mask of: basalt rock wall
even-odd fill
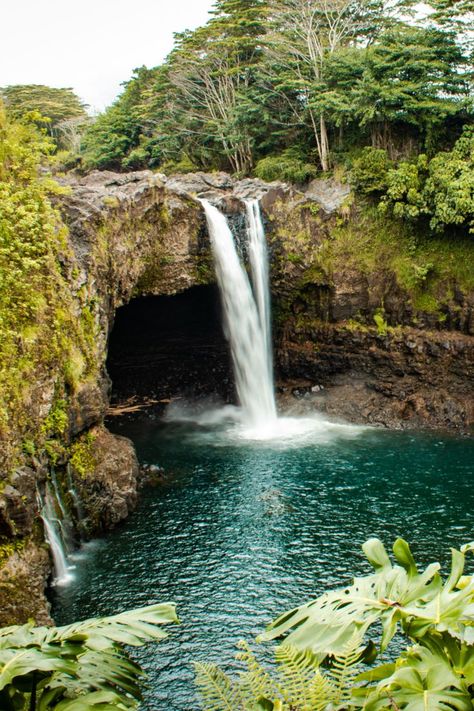
[[[71,192],[57,201],[70,236],[64,263],[75,317],[88,327],[77,347],[77,373],[74,379],[60,371],[39,372],[29,394],[31,442],[26,447],[15,441],[10,449],[18,454],[4,463],[4,484],[0,497],[0,603],[3,610],[0,623],[22,622],[31,616],[44,623],[49,615],[43,588],[51,568],[37,498],[51,482],[52,467],[56,471],[58,492],[76,525],[76,534],[95,535],[115,526],[129,514],[137,500],[138,466],[132,443],[109,433],[103,425],[112,389],[106,366],[108,340],[117,308],[138,296],[175,294],[215,281],[204,213],[197,197],[210,200],[226,213],[237,231],[244,229],[244,199],[260,197],[268,234],[273,299],[276,364],[282,397],[290,407],[301,401],[307,409],[317,409],[356,421],[399,427],[445,427],[467,432],[473,423],[474,292],[452,274],[436,279],[430,261],[403,260],[378,237],[376,223],[353,200],[348,186],[332,181],[315,181],[303,191],[280,183],[268,185],[257,180],[236,181],[226,174],[176,176],[169,178],[146,171],[127,174],[98,173],[63,180]],[[54,435],[34,448],[35,432],[43,432],[46,420]]]

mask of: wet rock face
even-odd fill
[[[13,624],[25,624],[32,618],[40,625],[47,625],[52,623],[49,613],[49,605],[45,596],[45,581],[49,575],[51,567],[48,551],[42,547],[30,542],[21,552],[14,552],[0,569],[0,599],[2,603],[0,607],[0,626],[7,626]]]
[[[387,426],[393,428],[420,428],[453,429],[467,434],[474,425],[474,345],[472,337],[457,333],[424,332],[413,329],[405,329],[382,336],[371,330],[352,330],[341,324],[326,324],[316,321],[311,325],[289,325],[285,338],[279,345],[278,358],[282,378],[301,378],[305,383],[304,395],[308,407],[356,422]],[[323,384],[323,389],[311,388],[314,383]]]
[[[121,174],[96,171],[84,177],[65,177],[71,193],[56,200],[69,230],[70,251],[64,258],[74,304],[74,318],[87,320],[86,343],[78,344],[78,377],[67,380],[64,372],[38,373],[30,395],[38,429],[53,410],[59,396],[66,404],[66,421],[57,455],[58,476],[67,476],[67,463],[84,507],[89,533],[93,536],[119,524],[136,505],[138,466],[132,443],[109,433],[103,425],[111,394],[110,373],[115,377],[115,393],[127,390],[128,371],[142,368],[144,360],[126,353],[107,369],[106,364],[110,336],[119,308],[141,298],[172,298],[214,285],[214,269],[201,198],[207,199],[227,214],[237,234],[245,229],[245,200],[259,198],[267,228],[274,304],[276,364],[283,379],[305,382],[297,387],[300,399],[313,408],[352,420],[398,427],[419,426],[450,427],[464,432],[473,422],[473,377],[474,294],[465,294],[452,284],[450,300],[444,307],[442,327],[429,313],[417,313],[383,263],[369,273],[344,262],[331,271],[317,258],[331,239],[339,220],[352,220],[348,186],[333,181],[315,180],[303,191],[283,183],[268,184],[256,179],[236,180],[225,173],[165,176],[148,170]],[[49,465],[47,457],[35,452],[12,474],[0,495],[0,539],[12,542],[14,550],[0,565],[0,623],[21,622],[31,616],[41,623],[50,619],[43,591],[51,566],[38,520],[36,487],[44,487]],[[158,375],[153,383],[148,378],[136,392],[140,398],[149,390],[158,398],[171,399],[192,387],[206,394],[215,379],[225,400],[233,395],[228,353],[221,334],[198,340],[184,339],[189,358],[175,366],[184,343],[152,344]],[[86,461],[71,464],[74,446],[85,437],[91,439]],[[378,334],[373,317],[382,302],[387,326],[396,329]],[[137,389],[140,376],[131,383]]]
[[[111,433],[104,427],[100,426],[91,430],[90,458],[95,463],[92,470],[81,471],[73,470],[73,478],[77,493],[83,505],[86,518],[84,525],[89,536],[96,536],[110,530],[126,518],[136,506],[139,468],[134,446],[129,439]]]

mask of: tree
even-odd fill
[[[366,49],[363,73],[355,85],[349,99],[361,127],[370,127],[372,147],[388,149],[392,155],[395,147],[394,129],[405,135],[407,141],[421,139],[428,149],[432,149],[436,141],[437,133],[451,117],[457,117],[460,123],[466,119],[470,105],[468,76],[463,69],[465,58],[453,35],[433,28],[427,29],[404,26],[383,35],[378,42]]]
[[[271,59],[277,63],[279,69],[278,88],[291,98],[294,113],[300,121],[309,120],[322,169],[326,172],[330,167],[330,140],[327,122],[327,65],[333,55],[343,48],[368,39],[373,41],[382,27],[386,26],[391,16],[392,5],[370,0],[316,0],[312,2],[305,0],[270,0],[270,15],[272,22],[272,30],[267,40],[268,49]]]
[[[42,85],[12,85],[0,89],[0,97],[4,102],[8,115],[13,119],[21,119],[30,114],[39,114],[38,122],[46,127],[49,133],[53,136],[55,127],[62,122],[71,119],[83,119],[87,118],[86,105],[82,103],[71,88],[55,88]]]
[[[82,160],[85,168],[112,169],[121,169],[128,166],[123,164],[128,154],[140,145],[140,138],[147,129],[146,118],[143,114],[143,103],[146,99],[158,71],[142,67],[135,70],[131,80],[125,83],[123,92],[113,104],[95,120],[85,133],[82,140],[81,148]],[[145,152],[141,164],[145,164],[149,154]]]
[[[233,171],[240,173],[246,173],[253,165],[253,150],[252,129],[258,110],[252,100],[250,90],[254,80],[254,67],[258,64],[261,54],[261,49],[258,39],[264,28],[262,21],[265,9],[262,0],[221,0],[216,6],[213,19],[203,28],[176,36],[177,44],[169,58],[169,80],[174,89],[172,100],[168,105],[168,109],[182,133],[190,137],[200,135],[202,143],[210,145],[211,152],[224,153]]]

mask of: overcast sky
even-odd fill
[[[206,22],[214,0],[1,0],[2,12],[0,44],[0,86],[12,84],[44,84],[57,87],[71,87],[92,109],[101,110],[113,100],[121,90],[120,83],[130,78],[133,68],[145,65],[149,67],[158,65],[173,46],[173,32],[196,27]]]

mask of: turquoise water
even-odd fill
[[[169,628],[171,638],[137,654],[150,676],[144,709],[180,711],[198,708],[193,689],[191,661],[206,660],[230,665],[239,638],[251,639],[278,613],[318,594],[331,586],[343,584],[354,574],[368,571],[359,547],[370,536],[378,536],[390,544],[399,534],[410,541],[418,561],[449,560],[449,546],[458,546],[474,538],[474,444],[473,440],[346,427],[330,428],[318,423],[315,432],[299,437],[267,441],[249,440],[223,430],[221,426],[146,421],[116,423],[116,430],[133,438],[142,461],[162,465],[168,474],[166,484],[144,490],[139,508],[126,524],[102,541],[91,545],[78,560],[73,583],[54,592],[53,611],[57,624],[161,601],[176,601],[182,625]]]

